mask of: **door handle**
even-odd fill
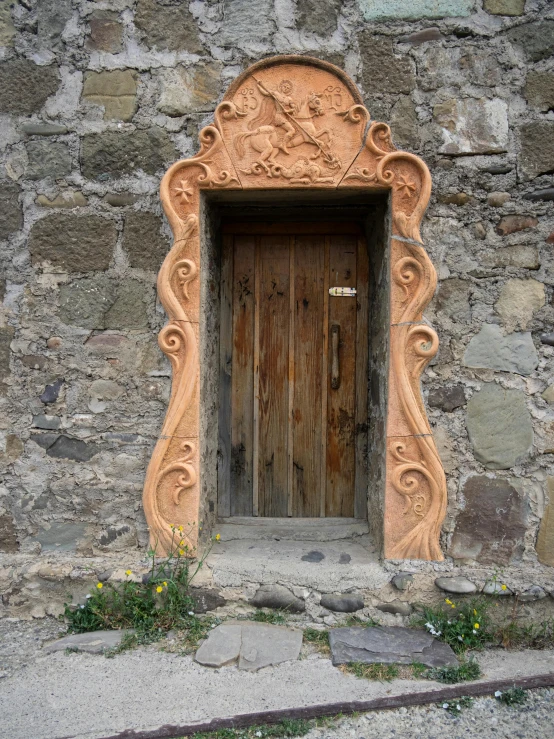
[[[340,326],[334,323],[331,327],[331,348],[332,352],[331,371],[331,385],[332,389],[338,389],[340,385],[340,372],[339,355],[340,333]]]

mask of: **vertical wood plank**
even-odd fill
[[[219,436],[218,463],[218,512],[220,516],[227,517],[231,515],[231,481],[230,477],[231,463],[231,427],[232,411],[231,406],[232,384],[232,368],[233,346],[232,342],[233,326],[232,298],[233,290],[233,235],[225,234],[222,240],[220,297],[220,344],[219,348],[220,366],[219,412],[218,429]]]
[[[253,364],[254,378],[254,395],[253,434],[253,516],[259,516],[259,403],[260,399],[259,386],[259,367],[260,357],[259,353],[260,343],[260,319],[261,267],[260,251],[261,247],[259,235],[255,241],[255,305],[254,328]]]
[[[231,515],[252,515],[253,491],[253,435],[254,389],[253,357],[254,343],[255,271],[255,237],[250,235],[235,235],[233,262],[233,305],[232,338],[233,351],[232,370],[232,395],[231,464]]]
[[[332,389],[330,383],[330,361],[328,365],[327,389],[328,395],[327,446],[327,482],[326,515],[352,517],[354,512],[355,466],[355,392],[356,356],[356,322],[357,302],[355,297],[329,297],[329,326],[337,324],[340,328],[339,363],[340,367],[340,386],[336,389]],[[331,286],[356,287],[357,237],[334,235],[330,237],[329,278]]]
[[[330,360],[328,351],[329,343],[329,276],[330,238],[326,235],[324,246],[324,278],[323,293],[322,360],[322,387],[321,410],[321,449],[320,462],[321,466],[320,483],[320,517],[326,517],[327,479],[327,426],[329,367]]]
[[[295,236],[289,237],[289,332],[288,355],[288,421],[287,428],[288,432],[287,445],[287,463],[288,467],[287,486],[287,516],[293,516],[293,486],[294,442],[293,410],[295,398],[295,288]]]
[[[258,492],[260,516],[286,517],[288,510],[288,361],[290,309],[289,300],[290,276],[289,237],[285,235],[261,236],[260,272],[259,335],[259,450]]]
[[[355,489],[354,514],[356,518],[367,518],[368,472],[368,385],[369,347],[369,258],[365,239],[359,238],[357,246],[358,255],[357,264],[357,309],[356,332],[356,359],[355,446],[356,450],[355,469]]]
[[[324,236],[298,235],[295,239],[294,277],[290,284],[294,285],[293,298],[295,320],[294,355],[295,386],[294,391],[294,406],[292,415],[293,443],[292,514],[297,517],[319,517],[321,513],[322,468],[321,461],[322,437],[322,394],[323,368],[322,359],[324,339],[323,333],[325,240]]]

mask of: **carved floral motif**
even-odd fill
[[[215,123],[200,132],[201,151],[195,157],[175,163],[163,178],[160,195],[174,235],[174,243],[158,275],[158,293],[170,320],[159,334],[159,346],[172,362],[173,380],[168,411],[148,469],[144,490],[144,507],[150,531],[150,541],[159,553],[167,552],[173,540],[172,523],[191,531],[187,543],[192,550],[197,544],[200,497],[198,380],[199,376],[198,325],[200,306],[199,192],[203,189],[278,188],[303,187],[378,188],[392,193],[390,388],[387,449],[387,485],[385,507],[385,557],[397,558],[443,559],[438,539],[446,507],[446,484],[442,467],[429,427],[419,388],[420,374],[438,349],[436,332],[420,320],[437,284],[435,271],[422,245],[419,227],[430,196],[431,180],[427,167],[417,156],[395,150],[388,125],[373,122],[362,145],[369,114],[349,77],[328,63],[302,57],[278,57],[255,64],[233,83],[215,113]]]

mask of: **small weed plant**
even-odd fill
[[[344,670],[353,674],[357,677],[369,680],[377,680],[383,682],[388,682],[399,676],[399,666],[395,664],[371,663],[369,664],[357,662],[351,662],[342,666]]]
[[[473,658],[455,666],[447,666],[429,669],[424,673],[424,677],[428,679],[437,681],[442,683],[451,684],[470,681],[478,679],[481,675],[481,670],[478,664]]]
[[[278,610],[265,610],[257,609],[252,618],[252,620],[257,622],[266,623],[277,625],[284,624],[286,623],[286,619],[284,613]]]
[[[458,604],[446,597],[443,607],[437,608],[426,607],[420,616],[415,620],[415,625],[423,626],[434,636],[447,643],[457,653],[462,653],[470,649],[481,649],[494,640],[489,613],[489,603],[483,599],[474,599]]]
[[[309,627],[303,631],[304,640],[314,645],[318,650],[324,654],[328,654],[330,652],[329,633],[326,629],[321,630]]]
[[[313,723],[302,719],[291,719],[272,725],[266,725],[249,727],[244,729],[224,729],[213,732],[207,732],[195,733],[191,739],[255,739],[299,737],[304,736],[308,733],[313,726]]]
[[[523,704],[527,701],[527,694],[522,688],[514,687],[503,691],[496,691],[494,695],[498,701],[508,706],[515,706]]]
[[[367,627],[375,627],[380,626],[380,623],[376,621],[371,617],[365,619],[355,615],[349,615],[346,619],[344,623],[345,626],[350,627],[360,626]]]
[[[69,632],[81,633],[103,629],[136,629],[136,634],[127,635],[120,646],[112,653],[160,638],[170,629],[181,630],[199,638],[205,633],[204,623],[194,615],[195,602],[190,593],[191,582],[202,566],[213,545],[213,541],[200,558],[191,563],[193,554],[185,541],[186,537],[181,526],[172,526],[173,537],[169,554],[161,561],[156,558],[155,550],[149,550],[150,570],[148,577],[139,582],[133,581],[131,569],[126,571],[127,580],[121,583],[98,582],[95,589],[86,599],[86,603],[75,608],[66,604],[64,614]],[[219,540],[219,534],[213,539]]]
[[[459,715],[463,709],[471,707],[473,703],[474,699],[468,696],[464,696],[459,698],[453,699],[440,704],[440,707],[447,711],[452,715],[455,716]]]

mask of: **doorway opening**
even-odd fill
[[[215,487],[218,499],[211,504],[221,522],[279,525],[275,519],[286,519],[289,526],[302,526],[308,539],[313,528],[306,519],[320,519],[322,525],[344,524],[345,536],[351,527],[367,521],[378,544],[382,536],[386,452],[385,435],[388,363],[389,288],[388,283],[388,194],[362,195],[358,192],[328,193],[280,193],[274,201],[270,192],[248,193],[248,203],[235,194],[231,200],[207,194],[203,207],[206,237],[202,246],[205,262],[219,266],[216,282],[213,271],[202,288],[213,293],[201,318],[206,339],[203,352],[213,352],[214,339],[219,343],[218,372],[209,361],[201,381],[202,407],[217,409],[217,419],[206,419],[203,458],[217,457],[217,480],[205,481],[207,501]],[[208,432],[217,426],[217,439]]]

